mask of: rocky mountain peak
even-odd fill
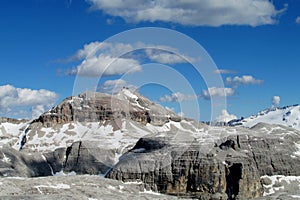
[[[96,92],[86,92],[76,96],[68,97],[59,104],[51,109],[51,110],[43,114],[37,119],[33,121],[33,123],[38,122],[42,123],[46,127],[51,127],[57,124],[63,124],[71,122],[98,122],[108,120],[115,120],[117,121],[123,118],[127,118],[143,124],[151,123],[155,125],[162,125],[171,120],[181,121],[181,118],[174,113],[152,102],[136,92],[124,88],[118,93],[112,95]]]

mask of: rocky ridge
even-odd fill
[[[228,125],[233,126],[242,126],[250,128],[259,123],[263,123],[274,124],[280,125],[300,130],[300,105],[296,104],[296,105],[281,107],[275,107],[267,109],[264,110],[259,112],[258,114],[250,116],[251,117],[243,118],[239,119],[228,122]]]

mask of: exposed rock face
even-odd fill
[[[292,131],[282,127],[282,131],[273,127],[273,129],[262,133],[260,129],[250,131],[245,129],[239,129],[239,135],[231,134],[221,137],[221,139],[213,142],[209,139],[200,141],[195,140],[192,144],[187,143],[183,141],[171,142],[170,133],[160,137],[154,136],[140,139],[136,145],[128,154],[124,155],[120,161],[106,176],[110,178],[125,181],[135,180],[138,179],[144,182],[146,187],[165,193],[175,195],[190,196],[202,199],[221,199],[254,198],[262,196],[263,192],[263,188],[259,178],[265,174],[272,175],[276,174],[287,175],[300,175],[300,162],[299,155],[294,154],[297,150],[295,143],[300,140],[300,134],[294,130]],[[204,146],[210,147],[203,151]]]
[[[62,171],[66,173],[71,172],[76,172],[76,174],[88,174],[95,175],[104,174],[115,162],[113,159],[115,151],[98,148],[95,143],[83,141],[85,142],[75,142],[70,147],[57,149],[52,152],[41,153],[37,152],[33,152],[19,151],[7,146],[4,148],[0,148],[0,177],[30,177],[51,176],[58,172]]]
[[[21,152],[17,151],[7,146],[4,148],[0,148],[0,177],[28,177],[47,176],[51,176],[52,174],[51,169],[47,162],[43,158],[42,154],[38,153],[27,154],[26,152]]]
[[[46,127],[52,127],[58,124],[63,124],[71,122],[97,122],[107,120],[113,120],[117,123],[120,118],[127,118],[143,124],[150,123],[157,125],[162,125],[169,121],[171,117],[174,120],[180,120],[180,117],[156,104],[138,94],[124,88],[120,93],[113,95],[89,92],[82,94],[77,97],[70,97],[66,99],[61,103],[42,115],[32,123],[41,122]]]
[[[25,123],[29,121],[25,119],[18,120],[20,119],[7,118],[4,117],[0,118],[0,123],[9,123],[16,124]]]
[[[110,158],[114,158],[114,150],[108,150],[97,148],[95,143],[83,141],[85,142],[80,141],[72,144],[70,147],[58,149],[53,152],[47,153],[45,155],[49,164],[53,168],[54,173],[58,172],[62,170],[65,172],[76,172],[76,174],[89,174],[94,175],[103,174],[112,166],[115,161]]]
[[[179,198],[166,195],[154,193],[150,191],[145,191],[141,183],[135,183],[127,184],[117,181],[103,178],[99,176],[89,176],[85,175],[83,176],[78,175],[74,176],[61,176],[37,178],[20,178],[16,179],[10,178],[0,178],[0,196],[1,200],[9,200],[13,199],[28,200],[41,200],[58,199],[71,200],[104,199],[114,199],[147,200],[152,199],[159,200],[173,199],[175,200]]]
[[[262,137],[249,137],[248,140],[241,141],[241,147],[246,149],[248,147],[249,151],[252,149],[253,156],[256,161],[258,169],[259,169],[260,175],[275,175],[296,176],[300,176],[300,170],[298,166],[300,166],[300,154],[294,153],[300,151],[296,144],[300,142],[300,136],[299,132],[291,128],[287,128],[283,126],[274,126],[260,123],[251,129],[254,131],[259,131],[264,130],[268,133]]]

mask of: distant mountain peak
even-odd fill
[[[258,112],[258,114],[250,116],[250,117],[237,120],[232,120],[234,121],[229,122],[229,125],[236,126],[243,126],[251,128],[252,127],[259,123],[275,124],[293,128],[300,130],[300,106],[297,104],[294,105],[282,107],[275,107],[263,110],[263,111]]]

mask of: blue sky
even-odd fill
[[[170,1],[155,0],[152,10],[144,8],[152,6],[131,1],[107,2],[100,0],[36,0],[20,1],[2,0],[0,4],[0,64],[1,68],[0,79],[0,112],[1,116],[24,118],[34,117],[69,96],[73,95],[73,87],[79,68],[89,58],[83,54],[88,51],[84,46],[99,45],[108,38],[126,30],[144,27],[162,27],[178,31],[190,37],[199,43],[209,54],[218,68],[223,70],[221,75],[228,90],[227,97],[227,111],[238,117],[254,114],[260,110],[271,107],[273,97],[278,95],[275,102],[282,106],[300,103],[298,82],[300,71],[300,17],[300,3],[296,0],[276,0],[272,1],[262,0],[219,1],[215,0],[190,1],[190,4]],[[206,98],[204,90],[208,90],[204,83],[198,84],[201,77],[193,77],[193,70],[188,65],[171,57],[173,64],[170,60],[163,63],[172,67],[189,77],[196,94],[179,93],[157,86],[145,86],[139,91],[156,102],[180,112],[180,104],[188,104],[195,100],[199,103],[201,112],[201,120],[209,120],[210,112],[210,99]],[[122,64],[126,64],[127,68],[123,69],[118,68],[118,74],[114,70],[99,83],[103,84],[109,80],[116,80],[122,77],[122,73],[135,67],[139,68],[142,62],[147,63],[146,56],[165,55],[160,52],[143,52],[133,56],[132,60],[125,57]],[[106,48],[105,58],[115,58],[109,54],[116,46]],[[98,56],[99,62],[104,58],[100,52]],[[194,117],[193,113],[185,113],[185,115]],[[151,62],[159,60],[152,57]],[[89,78],[88,72],[84,75]],[[104,90],[103,85],[98,87]],[[217,96],[221,94],[215,91]]]

